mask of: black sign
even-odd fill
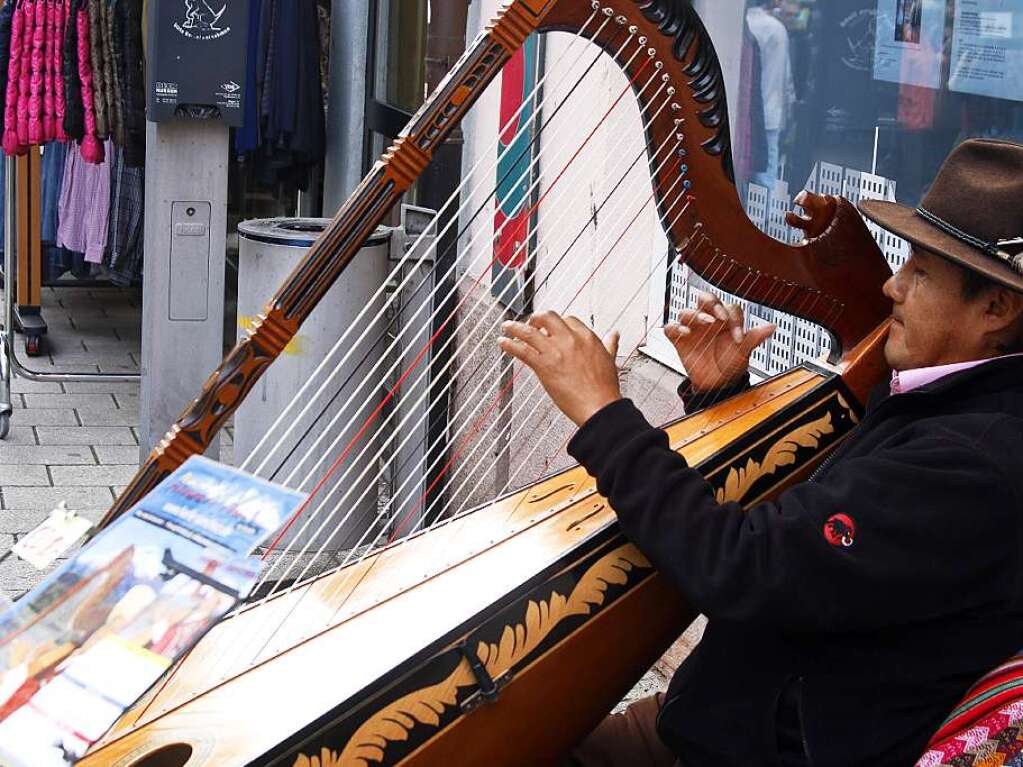
[[[245,85],[249,0],[158,0],[149,5],[149,39],[150,61],[148,83],[148,119],[158,122],[180,117],[218,118],[230,126],[242,126]]]

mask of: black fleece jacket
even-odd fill
[[[778,765],[778,698],[797,701],[805,749],[812,767],[912,765],[935,730],[973,682],[1023,645],[1023,522],[1023,357],[994,360],[897,397],[878,391],[861,424],[818,476],[744,512],[736,503],[717,504],[709,485],[670,448],[665,433],[650,426],[628,399],[613,403],[592,417],[570,442],[569,451],[591,474],[616,511],[626,534],[710,621],[703,640],[674,676],[659,721],[659,732],[686,767]]]

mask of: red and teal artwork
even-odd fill
[[[505,65],[502,74],[500,104],[500,126],[505,126],[500,135],[498,151],[495,222],[494,259],[492,271],[492,295],[514,313],[523,314],[530,312],[531,292],[529,285],[532,274],[531,244],[536,190],[531,188],[536,180],[538,169],[534,163],[538,150],[536,135],[540,118],[532,119],[539,103],[535,92],[538,79],[539,44],[537,35],[532,35]]]

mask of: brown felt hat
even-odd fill
[[[862,201],[858,207],[866,217],[916,246],[937,254],[1008,287],[1023,292],[1023,145],[1004,141],[972,139],[962,143],[949,155],[919,207],[914,208],[891,202],[872,200]]]

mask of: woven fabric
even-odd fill
[[[943,765],[958,767],[1023,767],[1023,651],[985,676],[972,688],[934,736],[929,744],[926,752],[917,763],[917,767],[939,767]]]

